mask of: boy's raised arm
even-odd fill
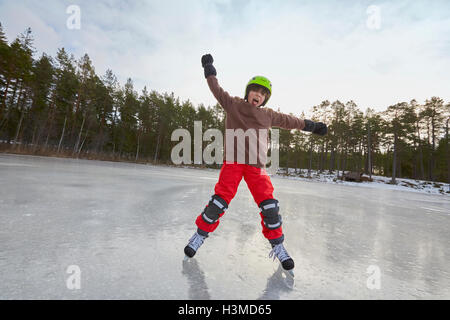
[[[219,103],[227,112],[232,103],[232,99],[228,92],[224,91],[220,86],[216,77],[217,73],[215,68],[212,63],[214,62],[213,57],[209,54],[207,54],[202,56],[201,62],[204,69],[204,74],[207,81],[209,87],[211,91]]]

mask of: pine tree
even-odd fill
[[[47,127],[47,133],[45,143],[45,148],[49,143],[54,144],[58,143],[58,153],[62,147],[67,145],[65,138],[71,121],[72,122],[73,107],[79,85],[79,81],[75,71],[75,62],[73,56],[69,56],[63,47],[57,50],[55,76],[55,82],[51,97],[50,110],[48,114]]]
[[[2,24],[0,22],[0,77],[2,88],[4,84],[4,80],[6,77],[5,73],[7,64],[9,59],[10,59],[9,54],[9,47],[6,36],[3,30]]]
[[[387,133],[393,135],[393,149],[392,178],[391,183],[396,185],[396,179],[398,164],[399,159],[400,161],[399,153],[401,149],[400,145],[407,141],[407,140],[414,131],[415,115],[414,111],[408,103],[402,102],[395,105],[389,106],[385,113],[387,115],[389,122],[387,123],[386,130]]]
[[[31,87],[32,105],[31,103],[29,126],[32,130],[31,137],[31,142],[35,147],[39,142],[41,137],[45,129],[45,122],[50,109],[51,92],[54,81],[54,72],[53,59],[45,54],[43,54],[39,60],[34,63],[32,75]]]
[[[6,97],[10,82],[10,71],[8,67],[10,66],[12,57],[10,46],[8,44],[7,39],[2,26],[0,22],[0,90],[0,130],[3,122],[3,111],[6,107]]]
[[[71,141],[75,141],[73,149],[73,152],[78,155],[80,153],[82,140],[83,130],[86,130],[86,137],[91,125],[92,125],[91,121],[94,116],[94,107],[92,102],[95,98],[93,95],[96,79],[95,70],[87,53],[77,62],[77,77],[79,81],[79,85],[75,104],[75,108],[72,120],[72,124],[70,136]],[[78,125],[80,127],[77,135],[75,129]]]
[[[16,59],[15,67],[12,76],[14,80],[13,94],[9,102],[8,108],[14,122],[18,119],[17,125],[13,126],[11,122],[8,131],[9,137],[7,138],[14,137],[14,143],[20,143],[20,136],[24,118],[30,107],[30,92],[29,88],[31,84],[33,62],[33,58],[32,56],[35,50],[33,46],[33,40],[31,28],[27,28],[24,33],[21,33],[11,46]]]
[[[6,44],[7,46],[7,38],[4,32],[3,27],[0,21],[0,44]]]
[[[439,134],[439,130],[444,127],[444,101],[440,98],[436,97],[432,97],[430,100],[426,100],[423,111],[421,115],[427,120],[429,127],[429,140],[431,140],[430,149],[430,154],[428,168],[428,179],[434,181],[435,177],[434,172],[436,164],[435,154],[436,148],[436,138]]]
[[[110,134],[109,145],[110,145],[113,157],[115,157],[115,153],[117,149],[118,124],[119,122],[119,104],[120,90],[118,81],[112,70],[108,69],[105,74],[102,78],[103,83],[105,84],[108,95],[108,102],[110,105],[109,109],[111,110],[109,116],[110,120],[108,124],[110,128]]]

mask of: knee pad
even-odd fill
[[[202,213],[202,217],[205,222],[209,224],[214,224],[219,218],[221,213],[222,214],[228,207],[228,205],[226,201],[217,195],[213,195]]]
[[[262,201],[259,205],[263,218],[263,222],[266,227],[271,230],[276,229],[280,227],[282,223],[281,215],[279,213],[279,207],[278,200],[274,199],[269,199]]]

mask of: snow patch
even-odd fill
[[[369,181],[357,182],[344,181],[338,178],[336,171],[330,173],[327,171],[323,172],[319,172],[313,169],[308,177],[308,169],[298,169],[290,168],[287,170],[284,168],[278,170],[274,176],[294,180],[323,182],[342,185],[366,187],[387,189],[391,190],[408,191],[433,194],[441,194],[450,196],[450,184],[441,182],[434,182],[419,180],[400,178],[396,178],[396,184],[391,183],[392,178],[382,176],[372,175],[372,182]],[[342,178],[342,172],[338,175]],[[367,175],[363,175],[363,177],[368,177]]]

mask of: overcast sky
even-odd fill
[[[363,112],[368,107],[383,111],[390,105],[415,98],[421,103],[435,95],[450,101],[450,1],[337,1],[292,1],[194,0],[164,1],[98,0],[94,1],[34,0],[0,0],[0,20],[10,42],[30,25],[33,31],[38,56],[44,52],[54,56],[58,48],[64,47],[78,59],[85,53],[89,53],[98,75],[103,75],[107,69],[112,69],[123,85],[128,77],[132,78],[136,90],[140,92],[144,86],[161,92],[173,92],[183,100],[189,100],[195,104],[214,105],[215,101],[206,84],[200,62],[202,54],[209,53],[213,55],[220,85],[233,96],[243,96],[246,83],[253,75],[264,75],[272,81],[273,94],[267,106],[288,113],[298,114],[325,100],[354,100]],[[81,11],[80,29],[69,29],[66,21],[73,15],[65,12],[70,5],[77,5]]]

